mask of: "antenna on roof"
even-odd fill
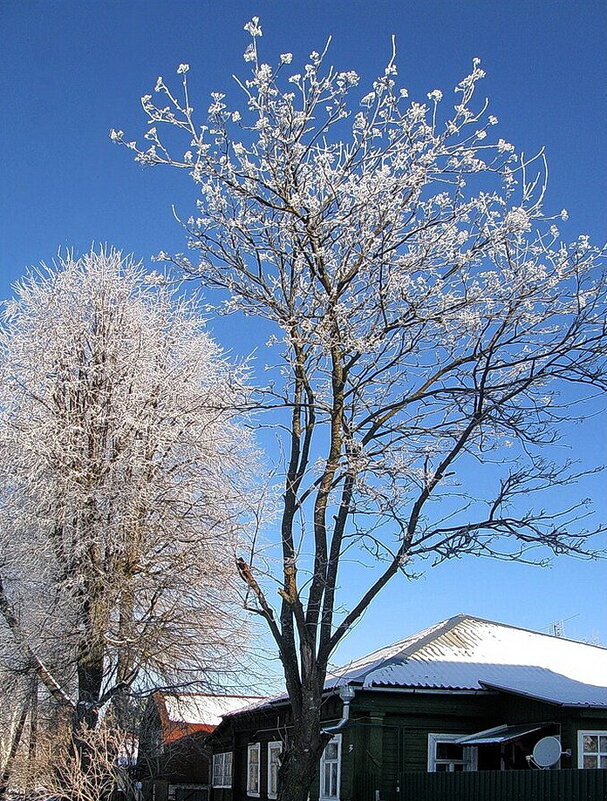
[[[579,616],[580,613],[577,613],[567,618],[555,621],[551,623],[546,627],[551,635],[561,638],[565,637],[565,623]]]

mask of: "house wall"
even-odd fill
[[[378,790],[382,801],[400,801],[400,776],[407,772],[425,772],[427,768],[429,733],[473,733],[503,724],[550,722],[556,724],[554,731],[560,731],[563,748],[572,748],[572,758],[563,757],[562,767],[577,767],[577,729],[607,729],[607,718],[591,710],[573,710],[500,693],[459,694],[455,693],[402,693],[387,691],[359,691],[351,705],[350,721],[342,730],[341,801],[357,801],[376,797]],[[222,724],[212,739],[213,753],[233,750],[233,787],[228,790],[213,789],[212,801],[247,801],[247,747],[249,743],[260,742],[261,801],[267,801],[267,743],[283,739],[289,725],[288,710],[284,709],[235,716]],[[332,696],[323,707],[323,723],[330,726],[341,717],[341,702]],[[318,777],[315,777],[309,801],[318,801]]]
[[[151,697],[146,705],[140,730],[139,747],[136,771],[137,779],[143,782],[143,800],[147,801],[153,798],[157,801],[163,801],[168,791],[168,786],[180,783],[206,785],[209,781],[209,762],[210,750],[207,745],[208,732],[195,732],[167,742],[165,737],[166,731],[155,698]]]
[[[267,799],[266,785],[267,779],[267,748],[269,742],[279,740],[284,734],[285,714],[260,712],[262,713],[240,715],[233,726],[230,718],[221,727],[217,734],[213,736],[212,743],[213,753],[232,751],[232,788],[212,788],[212,801],[245,801],[248,797],[246,792],[247,786],[247,752],[249,744],[260,743],[260,770],[261,788],[260,799]],[[212,783],[212,765],[210,775]]]
[[[495,718],[500,717],[509,724],[527,723],[539,721],[546,722],[552,721],[557,725],[563,751],[571,749],[571,756],[561,756],[561,768],[578,768],[578,740],[577,733],[581,730],[598,730],[607,731],[607,712],[603,710],[588,708],[565,707],[554,704],[543,703],[537,700],[505,693],[501,693],[497,696]]]
[[[569,767],[577,768],[578,764],[578,741],[577,732],[581,730],[594,730],[607,731],[607,714],[604,710],[580,709],[578,710],[570,710],[570,714],[567,720],[562,724],[562,734],[561,741],[564,749],[571,748],[572,755],[569,763],[565,764],[565,767]]]
[[[382,800],[399,799],[400,774],[405,771],[427,771],[428,734],[432,732],[449,733],[471,733],[491,726],[486,695],[419,694],[386,692],[358,693],[353,706],[352,723],[347,726],[350,743],[343,749],[342,770],[344,776],[342,801],[363,797],[373,797],[376,790],[380,792]]]
[[[397,792],[399,774],[405,770],[427,770],[427,733],[432,732],[473,732],[489,726],[486,698],[472,695],[466,696],[422,695],[391,693],[357,692],[351,707],[350,722],[342,729],[341,801],[354,800],[362,792],[361,787],[371,784],[387,799]],[[213,753],[233,750],[233,768],[232,789],[213,789],[212,801],[246,801],[247,771],[247,746],[251,743],[260,742],[261,801],[267,801],[267,746],[269,742],[282,739],[289,724],[287,711],[274,711],[270,713],[251,713],[232,718],[224,723],[212,738]],[[332,696],[323,706],[323,723],[329,727],[341,718],[342,703]],[[311,801],[317,801],[319,792],[318,777],[315,777],[310,796]]]

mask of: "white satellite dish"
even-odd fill
[[[532,755],[533,760],[540,768],[548,768],[556,764],[559,760],[562,753],[560,740],[554,736],[548,736],[539,740],[534,747]]]

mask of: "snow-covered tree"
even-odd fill
[[[110,701],[119,724],[128,704],[128,692],[160,684],[178,685],[217,681],[223,669],[234,665],[241,621],[235,611],[234,555],[250,494],[249,470],[255,459],[245,431],[234,416],[246,397],[242,375],[229,365],[205,331],[196,303],[146,279],[143,269],[116,251],[100,249],[78,259],[68,256],[57,267],[33,273],[15,286],[15,298],[6,304],[0,336],[0,527],[3,548],[0,569],[0,614],[19,656],[78,726],[94,729],[100,712]]]
[[[606,388],[605,278],[600,266],[605,252],[581,236],[570,244],[562,240],[557,219],[544,211],[544,157],[527,160],[508,142],[493,135],[497,121],[474,95],[483,73],[478,60],[449,100],[437,88],[417,103],[398,82],[395,56],[368,92],[360,92],[358,74],[326,66],[326,53],[313,52],[301,70],[291,70],[292,54],[283,53],[274,67],[261,59],[258,50],[261,27],[256,17],[246,27],[252,38],[244,56],[253,69],[247,80],[236,80],[243,94],[231,103],[223,93],[213,93],[207,116],[198,118],[188,91],[188,64],[178,66],[182,85],[177,91],[159,77],[153,94],[141,98],[150,125],[142,148],[115,129],[110,137],[130,148],[142,165],[167,165],[183,169],[201,189],[197,208],[186,224],[194,257],[174,256],[172,261],[222,294],[226,312],[236,311],[274,324],[267,365],[276,368],[258,403],[276,425],[284,458],[282,518],[276,535],[280,556],[274,585],[263,561],[239,563],[254,609],[267,621],[282,661],[293,717],[282,760],[280,800],[303,801],[326,739],[320,729],[320,706],[328,660],[340,640],[393,576],[415,574],[424,558],[434,563],[469,553],[508,559],[542,559],[548,553],[584,553],[588,533],[572,522],[578,511],[544,511],[533,498],[574,479],[573,465],[552,465],[550,448],[574,399],[578,415],[584,395]],[[369,580],[352,602],[355,588],[348,585],[349,605],[339,601],[350,561],[366,560]],[[470,481],[484,469],[483,482]]]

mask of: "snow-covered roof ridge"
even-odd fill
[[[607,649],[465,614],[458,614],[418,633],[372,653],[333,672],[328,687],[349,682],[369,688],[376,687],[481,690],[490,686],[543,698],[551,702],[572,705],[607,706]]]
[[[431,641],[445,630],[448,630],[456,619],[463,616],[459,615],[433,625],[415,634],[372,652],[333,671],[334,675],[340,675],[358,673],[359,680],[379,667],[385,667],[391,662],[405,658],[426,643]]]
[[[460,613],[442,622],[445,624],[453,622],[455,623],[467,619],[478,622],[523,632],[527,632],[539,637],[544,637],[554,641],[556,639],[562,642],[568,642],[593,648],[603,651],[607,654],[607,647],[599,644],[585,642],[561,635],[550,634],[546,632],[515,625],[492,620],[477,616],[464,613]]]

